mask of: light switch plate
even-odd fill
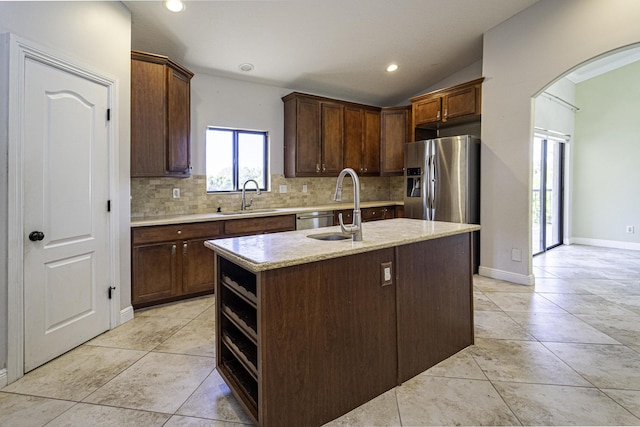
[[[178,188],[173,188],[172,192],[173,198],[180,198],[180,189]]]
[[[385,263],[381,263],[381,286],[387,286],[392,284],[393,283],[393,279],[392,262],[383,262]]]

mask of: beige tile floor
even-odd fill
[[[558,248],[534,259],[536,286],[528,287],[475,276],[476,344],[329,424],[334,425],[420,426],[425,425],[640,425],[640,252],[575,246]],[[215,369],[213,296],[136,312],[134,320],[104,334],[28,374],[0,391],[0,426],[237,426],[250,423]]]

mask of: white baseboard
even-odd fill
[[[120,325],[121,325],[133,319],[134,317],[134,311],[132,306],[129,306],[124,309],[121,310],[120,315]]]
[[[573,237],[569,239],[568,244],[576,244],[611,248],[622,249],[640,251],[640,243],[626,242],[606,240],[585,238],[577,237]]]
[[[534,285],[535,281],[535,277],[532,275],[524,275],[501,270],[480,266],[478,272],[479,275],[509,282],[517,284],[526,285]]]
[[[8,383],[7,369],[1,369],[0,372],[0,389],[4,388]]]

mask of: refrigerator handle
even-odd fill
[[[429,175],[429,191],[430,195],[428,199],[429,205],[429,212],[430,220],[435,220],[435,216],[436,202],[435,198],[436,178],[436,160],[434,155],[430,156]]]
[[[432,187],[431,185],[432,177],[431,173],[432,167],[432,162],[433,158],[432,155],[428,155],[427,162],[427,166],[425,176],[426,176],[424,184],[426,188],[425,195],[425,200],[426,220],[432,220],[431,205],[431,198],[432,196],[431,191]]]

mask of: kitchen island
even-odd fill
[[[217,366],[221,375],[259,426],[322,425],[411,378],[473,343],[472,270],[472,233],[480,226],[406,219],[393,219],[362,224],[363,241],[321,241],[307,237],[318,233],[339,232],[339,227],[295,231],[206,241],[205,245],[215,252],[216,333]]]

